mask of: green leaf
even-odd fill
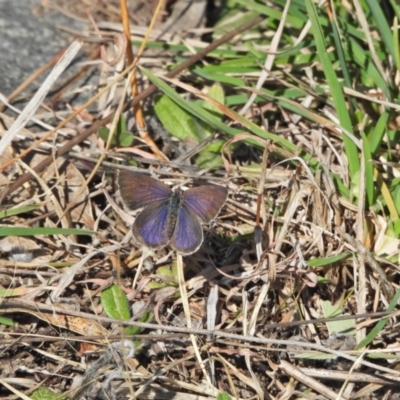
[[[338,174],[333,174],[331,175],[336,187],[340,194],[346,198],[346,199],[350,199],[350,190],[346,187]]]
[[[143,329],[137,326],[129,326],[124,329],[124,334],[128,336],[135,335],[139,334],[141,331]]]
[[[101,302],[103,306],[104,310],[109,318],[124,320],[129,320],[131,316],[128,301],[126,295],[120,287],[120,286],[114,284],[110,287],[104,290],[101,294]]]
[[[174,136],[183,141],[189,138],[196,140],[196,142],[200,142],[206,138],[202,131],[203,131],[202,127],[197,123],[193,116],[181,107],[167,96],[163,95],[156,100],[154,108],[158,118],[164,127]]]
[[[398,238],[400,235],[400,219],[396,219],[396,220],[391,221],[388,226],[387,235],[392,237],[393,238]]]
[[[236,7],[230,11],[232,11],[232,18],[229,18],[228,21],[225,19],[229,17],[226,11],[223,13],[224,18],[220,18],[217,25],[214,28],[214,39],[217,39],[219,35],[222,35],[238,27],[259,15],[259,13],[251,11],[249,12],[237,12],[239,11]],[[222,22],[224,26],[220,26]],[[226,7],[224,4],[224,8]]]
[[[122,147],[127,147],[131,146],[134,139],[134,137],[131,132],[125,131],[121,133],[121,134],[119,137],[119,145]]]
[[[158,42],[146,41],[146,48],[151,49],[151,48],[160,49],[164,51],[169,50],[175,51],[181,53],[186,51],[188,54],[192,55],[193,48],[197,52],[202,50],[203,47],[194,46],[189,49],[183,44],[176,44],[166,43],[162,41]],[[218,58],[222,57],[227,58],[238,57],[238,51],[229,49],[218,48],[207,54],[207,57],[211,57]],[[132,40],[131,43],[135,46],[139,46],[144,42],[141,40]]]
[[[115,129],[114,134],[111,140],[111,146],[116,146],[127,147],[131,146],[132,142],[133,142],[134,138],[133,134],[127,130],[126,125],[125,117],[121,114]],[[104,142],[108,142],[108,139],[110,134],[110,130],[106,127],[101,127],[98,131],[100,137]]]
[[[6,317],[0,316],[0,324],[3,325],[14,327],[16,324],[10,319]]]
[[[157,270],[157,275],[163,280],[162,287],[169,286],[177,287],[177,281],[178,279],[176,275],[176,272],[173,268],[172,272],[169,268],[165,267],[159,267]]]
[[[0,226],[0,237],[5,236],[25,236],[48,235],[92,235],[97,232],[86,230],[79,229],[49,228],[42,227],[34,228],[14,227]]]
[[[98,133],[101,139],[106,143],[108,142],[108,139],[110,134],[110,130],[106,127],[100,127],[98,131]],[[111,146],[116,146],[117,144],[117,140],[115,136],[114,134],[114,136],[111,140]]]
[[[219,118],[216,117],[199,106],[192,102],[190,103],[186,101],[173,90],[166,82],[152,74],[151,72],[142,67],[140,67],[141,70],[150,80],[153,83],[161,90],[171,99],[184,109],[194,116],[213,126],[217,129],[219,129],[233,136],[238,133],[242,133],[242,130],[232,128],[221,122]]]
[[[202,168],[212,169],[220,166],[223,164],[223,160],[220,154],[220,153],[211,152],[203,150],[204,151],[201,151],[196,159],[196,165]]]
[[[173,275],[172,271],[167,267],[159,267],[157,270],[157,275],[162,275],[170,277],[170,278],[174,278]]]
[[[321,307],[325,318],[332,318],[332,320],[326,322],[328,330],[330,335],[335,334],[345,334],[354,336],[356,332],[356,327],[355,320],[351,319],[345,320],[335,320],[335,317],[346,315],[350,314],[342,314],[341,310],[337,306],[333,305],[330,301],[321,301]]]
[[[151,289],[153,289],[155,290],[164,288],[166,286],[165,283],[161,282],[150,281],[152,282],[148,282],[146,286]]]
[[[218,394],[216,400],[232,400],[231,396],[229,396],[226,392],[222,392]]]
[[[352,199],[359,199],[360,195],[360,181],[361,177],[360,175],[360,171],[357,171],[353,176],[351,180],[351,193]]]
[[[143,331],[144,328],[143,328],[136,326],[127,326],[129,327],[125,328],[124,333],[127,335],[134,335],[138,334]],[[139,321],[142,322],[150,322],[152,319],[154,315],[154,314],[150,312],[146,312],[140,317]]]
[[[400,70],[400,51],[399,34],[398,29],[393,29],[393,38],[395,59],[394,57],[395,62],[397,71]],[[395,9],[396,7],[397,19],[395,20],[396,22],[396,26],[399,19],[399,16],[400,12],[399,8],[396,3]],[[395,0],[391,0],[389,1],[393,1]]]
[[[395,204],[396,209],[398,214],[400,214],[400,186],[399,186],[395,188],[392,194],[392,197]]]
[[[225,98],[222,86],[218,83],[215,83],[210,89],[208,95],[212,99],[217,100],[220,104],[225,105]],[[223,115],[224,115],[222,111],[208,101],[204,100],[202,104],[203,109],[208,111],[222,122]],[[213,126],[201,120],[198,121],[202,127],[205,137],[209,137],[213,134],[215,130]],[[214,166],[218,166],[221,164],[219,163],[214,163]],[[212,168],[213,166],[204,166],[204,168]],[[197,165],[201,165],[197,163]]]
[[[46,388],[42,387],[33,392],[31,395],[31,399],[34,400],[67,400],[70,398],[67,396],[65,396],[60,393],[56,393]]]

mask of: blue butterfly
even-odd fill
[[[137,217],[132,228],[135,238],[144,245],[150,248],[159,248],[168,245],[178,252],[184,255],[192,254],[199,249],[203,240],[203,232],[201,223],[208,223],[218,215],[227,198],[228,191],[225,187],[214,185],[205,185],[182,191],[178,190],[172,191],[170,187],[165,184],[142,173],[120,169],[118,181],[122,200],[129,209],[133,210],[144,207]]]

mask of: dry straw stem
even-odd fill
[[[305,375],[320,379],[326,379],[340,381],[345,381],[347,378],[349,382],[359,383],[357,382],[369,383],[381,385],[388,384],[389,379],[394,384],[400,384],[400,378],[393,377],[386,374],[381,375],[377,374],[373,374],[361,373],[354,370],[349,376],[347,371],[338,371],[325,369],[309,368],[299,368]]]
[[[0,385],[2,385],[10,390],[10,391],[23,400],[31,400],[31,398],[27,396],[23,393],[7,383],[5,380],[1,379],[0,380]]]
[[[131,42],[127,1],[125,0],[120,0],[120,6],[122,17],[122,21],[124,33],[127,39],[127,53],[128,65],[137,65],[144,50],[162,6],[165,0],[159,0],[157,6],[154,11],[150,24],[147,30],[141,46],[135,59],[134,57]],[[167,157],[160,151],[155,143],[148,133],[146,129],[143,113],[140,102],[133,105],[135,117],[140,137],[147,143],[159,160],[167,161]],[[130,79],[132,97],[134,98],[139,94],[136,74],[136,70],[133,70]]]
[[[78,41],[74,41],[68,49],[59,60],[54,68],[36,93],[32,98],[24,110],[18,117],[10,128],[0,141],[0,154],[3,154],[8,146],[14,138],[32,117],[37,109],[40,105],[54,83],[58,78],[62,74],[78,53],[82,46],[82,42]]]
[[[368,261],[370,265],[373,270],[378,276],[382,284],[382,288],[385,295],[388,299],[392,298],[395,292],[393,286],[388,280],[386,274],[382,268],[378,263],[370,252],[358,241],[349,234],[344,232],[340,228],[336,228],[336,232],[345,239],[345,245],[351,250],[358,254],[362,254],[364,258]]]
[[[303,373],[300,369],[289,363],[284,360],[281,360],[279,366],[280,369],[287,374],[292,377],[306,385],[308,387],[323,395],[331,400],[338,400],[337,393],[330,389],[325,385],[313,378]],[[346,397],[342,396],[341,399],[344,400],[351,400]]]
[[[179,288],[181,296],[182,303],[185,315],[186,321],[186,325],[189,329],[192,328],[192,323],[190,309],[188,301],[185,278],[184,279],[183,262],[182,255],[177,252],[177,266],[178,272]],[[192,343],[194,352],[197,360],[203,373],[203,375],[207,381],[209,387],[212,387],[211,379],[205,367],[205,364],[202,359],[196,340],[196,336],[190,333],[190,338]]]

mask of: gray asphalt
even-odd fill
[[[63,48],[69,45],[72,39],[68,34],[59,29],[58,25],[70,26],[75,22],[58,12],[45,13],[40,16],[33,15],[33,8],[40,4],[40,0],[0,0],[0,92],[4,95],[8,95],[34,71],[49,61]],[[39,81],[31,90],[40,85]]]

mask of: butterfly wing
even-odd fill
[[[208,223],[218,215],[227,198],[228,191],[225,187],[214,185],[204,185],[199,187],[191,188],[183,193],[183,203],[185,207],[200,218],[203,222]]]
[[[159,181],[139,172],[124,170],[119,171],[118,181],[121,197],[124,203],[129,209],[134,210],[154,203],[158,203],[163,201],[167,201],[172,192],[170,187]]]
[[[203,240],[203,231],[198,217],[184,205],[178,211],[175,228],[170,241],[170,246],[175,250],[184,255],[192,254],[199,248]]]
[[[169,242],[168,229],[169,207],[168,202],[164,201],[159,201],[148,205],[144,210],[140,212],[135,221],[132,228],[135,238],[141,243],[150,248],[158,248],[164,246]]]

